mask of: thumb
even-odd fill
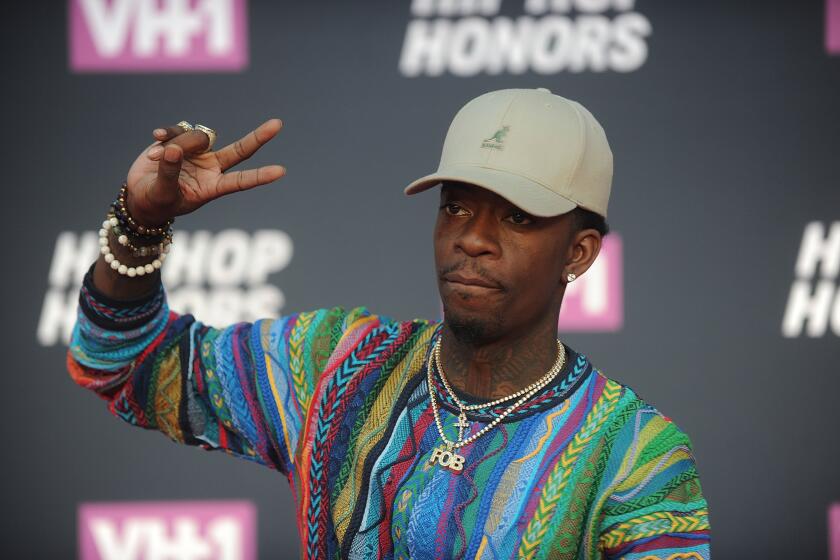
[[[165,145],[158,167],[157,175],[149,191],[149,200],[162,206],[166,206],[177,202],[179,191],[179,185],[178,181],[181,167],[183,160],[183,151],[181,147],[175,144]]]

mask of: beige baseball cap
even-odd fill
[[[455,116],[446,135],[438,171],[412,182],[404,191],[409,195],[429,189],[445,181],[459,181],[473,184],[493,191],[527,212],[537,216],[553,216],[565,213],[579,206],[606,217],[613,172],[613,157],[604,130],[592,114],[579,103],[551,93],[547,88],[532,89],[509,89],[490,92],[471,100]]]

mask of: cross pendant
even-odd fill
[[[465,415],[461,413],[458,418],[454,426],[465,431],[469,430],[470,424]]]

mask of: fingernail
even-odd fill
[[[154,135],[160,137],[164,137],[167,133],[165,129],[157,128],[159,129],[155,129],[153,132]]]
[[[156,146],[154,147],[153,147],[149,150],[148,155],[151,158],[156,158],[160,156],[164,149],[160,146]]]
[[[173,149],[165,151],[164,156],[166,160],[173,163],[178,161],[180,154],[178,150],[174,148]]]

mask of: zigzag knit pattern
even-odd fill
[[[466,460],[461,474],[430,463],[432,451],[442,443],[432,416],[425,370],[440,324],[417,320],[400,323],[361,308],[320,310],[218,329],[169,310],[163,288],[134,302],[109,301],[94,287],[90,270],[82,286],[78,316],[66,362],[73,381],[99,395],[114,415],[135,426],[158,430],[174,441],[231,454],[285,473],[295,490],[301,553],[306,558],[412,558],[709,559],[709,520],[689,439],[674,424],[626,387],[601,375],[584,356],[567,347],[568,359],[558,378],[497,428],[459,450]],[[434,372],[445,432],[450,439],[457,439],[456,415]],[[500,410],[485,410],[469,415],[468,436],[484,427]]]

